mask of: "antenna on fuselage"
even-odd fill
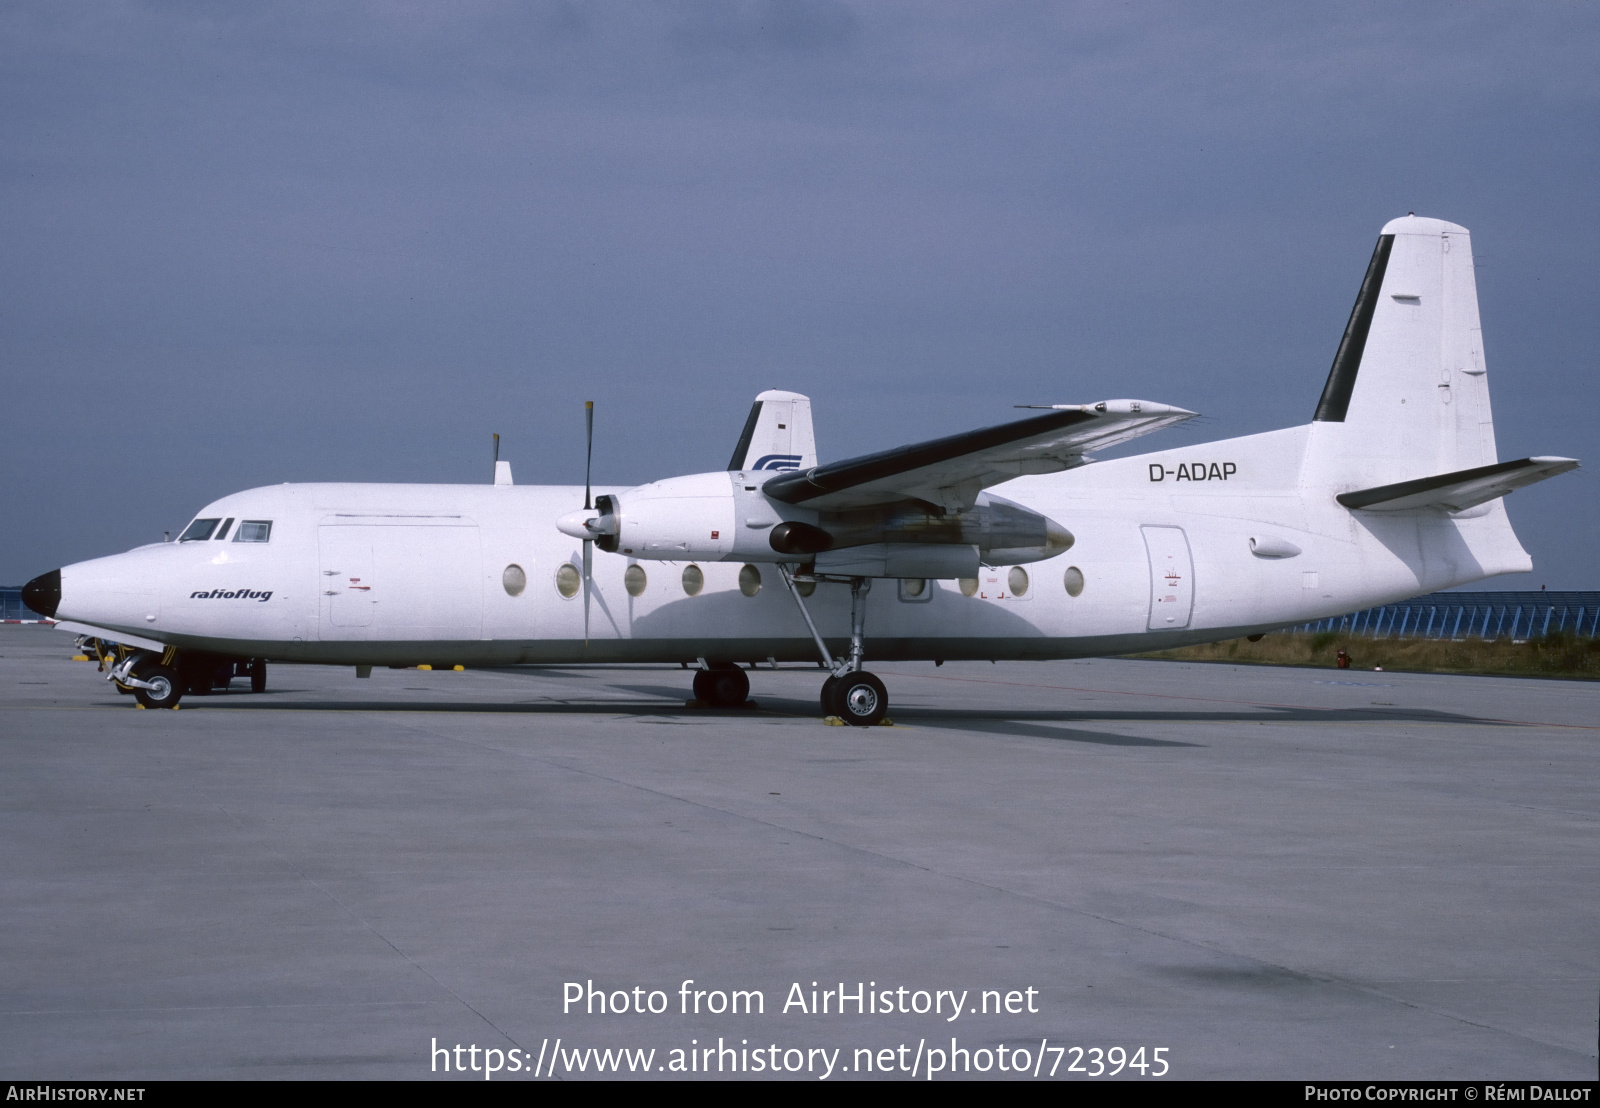
[[[497,486],[508,486],[513,484],[510,463],[501,461],[499,457],[500,435],[496,432],[493,436],[494,444],[494,473],[493,484]]]

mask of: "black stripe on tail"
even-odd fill
[[[1351,399],[1394,240],[1394,234],[1380,236],[1350,316],[1314,416],[1315,421],[1343,422]]]
[[[746,469],[747,457],[753,436],[758,424],[759,418],[764,402],[757,399],[753,404],[746,423],[728,466],[729,472]]]

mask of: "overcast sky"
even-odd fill
[[[1211,418],[1169,442],[1234,436],[1308,421],[1380,226],[1407,210],[1460,222],[1473,232],[1500,457],[1557,453],[1600,465],[1596,412],[1600,343],[1600,4],[1173,4],[712,0],[654,3],[38,3],[0,6],[0,373],[4,386],[1,583],[159,538],[218,495],[277,481],[488,481],[494,431],[521,484],[582,482],[582,400],[597,401],[596,482],[622,484],[723,467],[755,391],[780,386],[812,395],[824,461],[1014,418],[1012,405],[1138,396],[1199,410]],[[1507,506],[1537,569],[1500,587],[1600,588],[1600,502],[1592,468],[1513,494]]]

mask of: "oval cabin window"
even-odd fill
[[[565,598],[570,599],[577,595],[581,588],[582,582],[580,571],[572,563],[564,563],[558,569],[555,576],[555,583],[559,593]]]
[[[505,592],[511,596],[518,596],[523,592],[526,586],[527,580],[525,571],[518,564],[510,564],[504,570],[502,576],[502,582]]]
[[[755,566],[747,564],[741,568],[739,575],[739,585],[741,593],[747,597],[754,597],[761,590],[761,576],[759,571]]]

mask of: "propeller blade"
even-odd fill
[[[592,540],[586,537],[583,541],[583,560],[582,573],[585,643],[585,650],[588,644],[590,624],[592,562]],[[584,510],[592,510],[592,503],[591,486],[593,431],[593,401],[585,401],[586,417],[586,465]]]
[[[582,562],[585,648],[588,646],[590,623],[590,597],[593,541],[586,538],[583,542]]]
[[[586,401],[586,469],[584,510],[592,509],[591,486],[592,454],[593,438],[593,401]]]

